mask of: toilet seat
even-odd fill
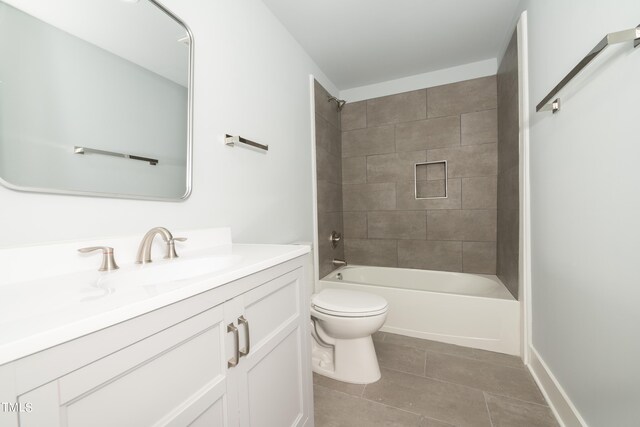
[[[386,313],[388,309],[388,305],[385,299],[377,295],[369,293],[340,289],[325,289],[313,295],[311,301],[313,309],[324,314],[342,317],[362,317],[375,316]]]
[[[352,313],[350,312],[341,312],[328,310],[317,306],[313,306],[316,312],[338,317],[366,317],[375,316],[387,313],[387,308],[382,309],[377,311]]]

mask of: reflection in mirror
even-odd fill
[[[11,188],[19,190],[133,198],[178,200],[189,195],[191,182],[191,71],[192,41],[188,28],[153,0],[8,0],[0,3],[0,164],[0,182]]]

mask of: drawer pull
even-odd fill
[[[238,317],[238,324],[244,326],[246,334],[245,341],[245,345],[246,343],[245,349],[240,351],[240,357],[249,355],[250,349],[250,336],[249,323],[247,319],[243,316]]]
[[[235,353],[235,357],[232,357],[228,362],[228,367],[231,368],[237,366],[240,357],[239,342],[239,334],[238,329],[233,323],[227,324],[227,333],[233,332],[234,336]]]

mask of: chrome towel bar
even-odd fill
[[[247,139],[240,136],[232,136],[226,133],[225,140],[225,144],[231,146],[235,146],[236,143],[241,143],[255,147],[263,150],[268,151],[269,147],[268,145],[264,145]]]
[[[553,99],[571,80],[597,56],[609,46],[615,44],[621,43],[629,41],[634,41],[634,48],[640,46],[640,25],[634,28],[607,34],[551,91],[536,107],[537,112],[550,110],[554,113],[558,112],[560,108],[560,98]]]
[[[151,165],[157,165],[159,161],[158,159],[149,158],[135,155],[116,152],[102,150],[84,147],[74,146],[74,154],[97,154],[110,156],[123,158],[147,162]]]

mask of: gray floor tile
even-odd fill
[[[435,420],[440,420],[460,427],[469,426],[490,426],[490,421],[482,391],[455,384],[448,383],[382,368],[382,378],[377,382],[366,386],[363,397],[370,400],[420,414]]]
[[[345,394],[316,385],[314,386],[315,402],[314,414],[316,427],[416,427],[422,426],[422,416]]]
[[[456,427],[452,424],[451,424],[440,421],[425,417],[422,417],[420,421],[420,427]]]
[[[470,350],[468,357],[479,360],[492,363],[499,364],[499,365],[517,368],[524,368],[525,366],[521,358],[517,356],[500,353],[478,349],[469,348],[461,347]],[[461,353],[460,355],[464,357]]]
[[[458,356],[450,355],[434,352],[427,352],[426,377],[464,385],[504,396],[510,396],[514,398],[531,402],[545,404],[544,398],[528,371],[524,368],[514,368]]]
[[[512,367],[524,367],[522,360],[517,356],[510,355],[488,351],[439,342],[421,339],[383,332],[380,332],[381,336],[380,339],[384,339],[384,342],[437,352],[470,358]]]
[[[382,332],[376,332],[373,337],[382,372],[382,380],[366,386],[344,383],[314,374],[316,413],[316,426],[406,426],[439,427],[487,426],[500,427],[558,427],[552,413],[530,375],[518,357],[476,349]],[[420,369],[426,359],[426,378]]]
[[[332,379],[316,373],[313,373],[313,384],[317,385],[336,391],[352,395],[359,397],[362,396],[365,386],[366,385],[360,384],[354,384],[338,381]]]
[[[398,345],[375,341],[375,347],[380,367],[386,368],[409,373],[424,376],[425,370],[426,351],[410,347],[400,346]]]
[[[382,342],[387,334],[383,332],[377,331],[379,332],[375,332],[372,336],[373,341],[376,342]]]
[[[550,408],[546,406],[528,403],[486,393],[487,404],[494,427],[520,427],[524,426],[531,427],[557,427],[558,425]]]

